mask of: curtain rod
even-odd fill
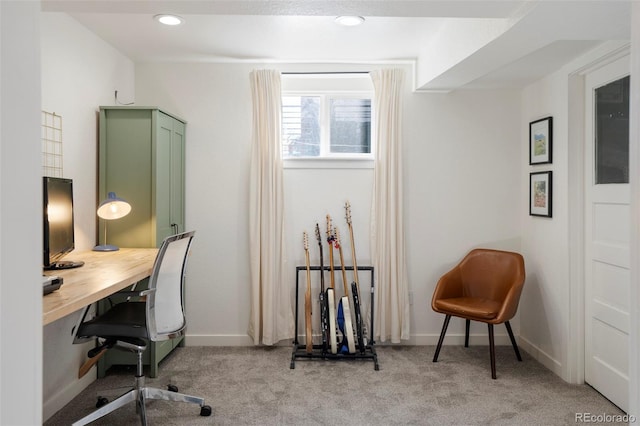
[[[369,71],[354,71],[334,72],[329,71],[327,72],[283,72],[280,74],[287,75],[315,75],[336,74],[369,74]]]

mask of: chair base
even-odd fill
[[[135,401],[136,405],[136,411],[140,418],[142,426],[147,424],[145,404],[146,400],[151,399],[173,401],[184,402],[198,404],[201,408],[200,416],[211,416],[211,407],[206,405],[203,398],[188,395],[166,390],[149,387],[132,388],[132,389],[111,402],[103,406],[97,410],[72,424],[75,426],[86,425],[130,403]]]
[[[151,399],[184,402],[197,404],[201,407],[200,416],[210,416],[212,413],[212,408],[204,403],[204,399],[202,398],[179,393],[175,387],[170,387],[170,390],[159,389],[145,386],[145,377],[143,373],[142,354],[145,348],[145,345],[139,346],[129,342],[118,341],[118,344],[130,348],[134,348],[137,356],[137,373],[135,377],[135,383],[132,389],[111,402],[98,408],[97,410],[72,424],[72,426],[78,426],[85,425],[98,419],[130,403],[135,401],[136,405],[136,413],[140,416],[141,424],[145,426],[147,425],[145,401]]]
[[[493,324],[487,324],[488,326],[489,343],[492,379],[496,379],[495,353],[494,332]],[[446,315],[445,318],[440,336],[433,359],[433,362],[437,362],[444,339],[451,317],[451,315]],[[509,321],[504,321],[510,340],[518,361],[523,361],[513,334]],[[468,347],[469,339],[470,320],[465,318],[465,347]]]

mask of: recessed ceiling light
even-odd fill
[[[361,24],[365,22],[365,18],[361,16],[340,16],[335,19],[335,22],[341,25],[348,26],[356,26]]]
[[[165,25],[174,26],[182,24],[185,20],[183,18],[176,15],[162,14],[160,15],[156,15],[155,14],[154,19],[161,23]]]

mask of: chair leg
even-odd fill
[[[180,393],[161,389],[148,387],[143,389],[144,398],[147,399],[163,400],[170,401],[183,402],[197,404],[202,407],[206,404],[203,398]]]
[[[509,321],[506,321],[505,324],[506,327],[513,347],[517,357],[518,361],[522,361],[522,358],[520,353],[511,328]]]
[[[85,425],[94,421],[126,405],[131,402],[136,400],[138,393],[137,389],[133,389],[111,402],[81,419],[75,422],[74,422],[72,426],[80,426]]]
[[[496,379],[495,353],[494,334],[494,329],[493,324],[488,324],[489,342],[490,349],[491,369],[492,379]]]
[[[469,337],[470,325],[470,321],[471,320],[467,319],[465,321],[465,345],[464,345],[467,349],[469,346]]]
[[[451,315],[446,315],[445,318],[441,333],[437,346],[433,359],[433,362],[437,362],[439,354],[439,353],[441,349],[448,325],[451,318]]]
[[[145,394],[142,390],[138,392],[138,398],[136,402],[136,410],[140,418],[141,422],[141,426],[147,426],[146,407]]]

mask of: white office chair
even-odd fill
[[[203,398],[177,393],[177,388],[170,386],[168,390],[158,389],[145,386],[142,357],[148,340],[156,342],[175,338],[183,335],[186,325],[183,306],[183,290],[186,266],[190,246],[194,235],[192,231],[168,237],[163,241],[156,258],[147,290],[124,293],[132,297],[141,296],[147,300],[137,301],[129,301],[117,304],[105,313],[91,320],[80,323],[74,343],[97,337],[105,340],[99,347],[90,351],[89,356],[96,356],[105,348],[116,347],[135,352],[137,356],[137,368],[134,387],[130,390],[110,403],[104,400],[98,402],[96,411],[77,421],[72,425],[84,425],[100,418],[131,402],[136,401],[136,411],[139,415],[143,425],[147,424],[145,406],[145,399],[158,399],[199,404],[201,408],[200,416],[211,416],[212,408],[204,403]]]

